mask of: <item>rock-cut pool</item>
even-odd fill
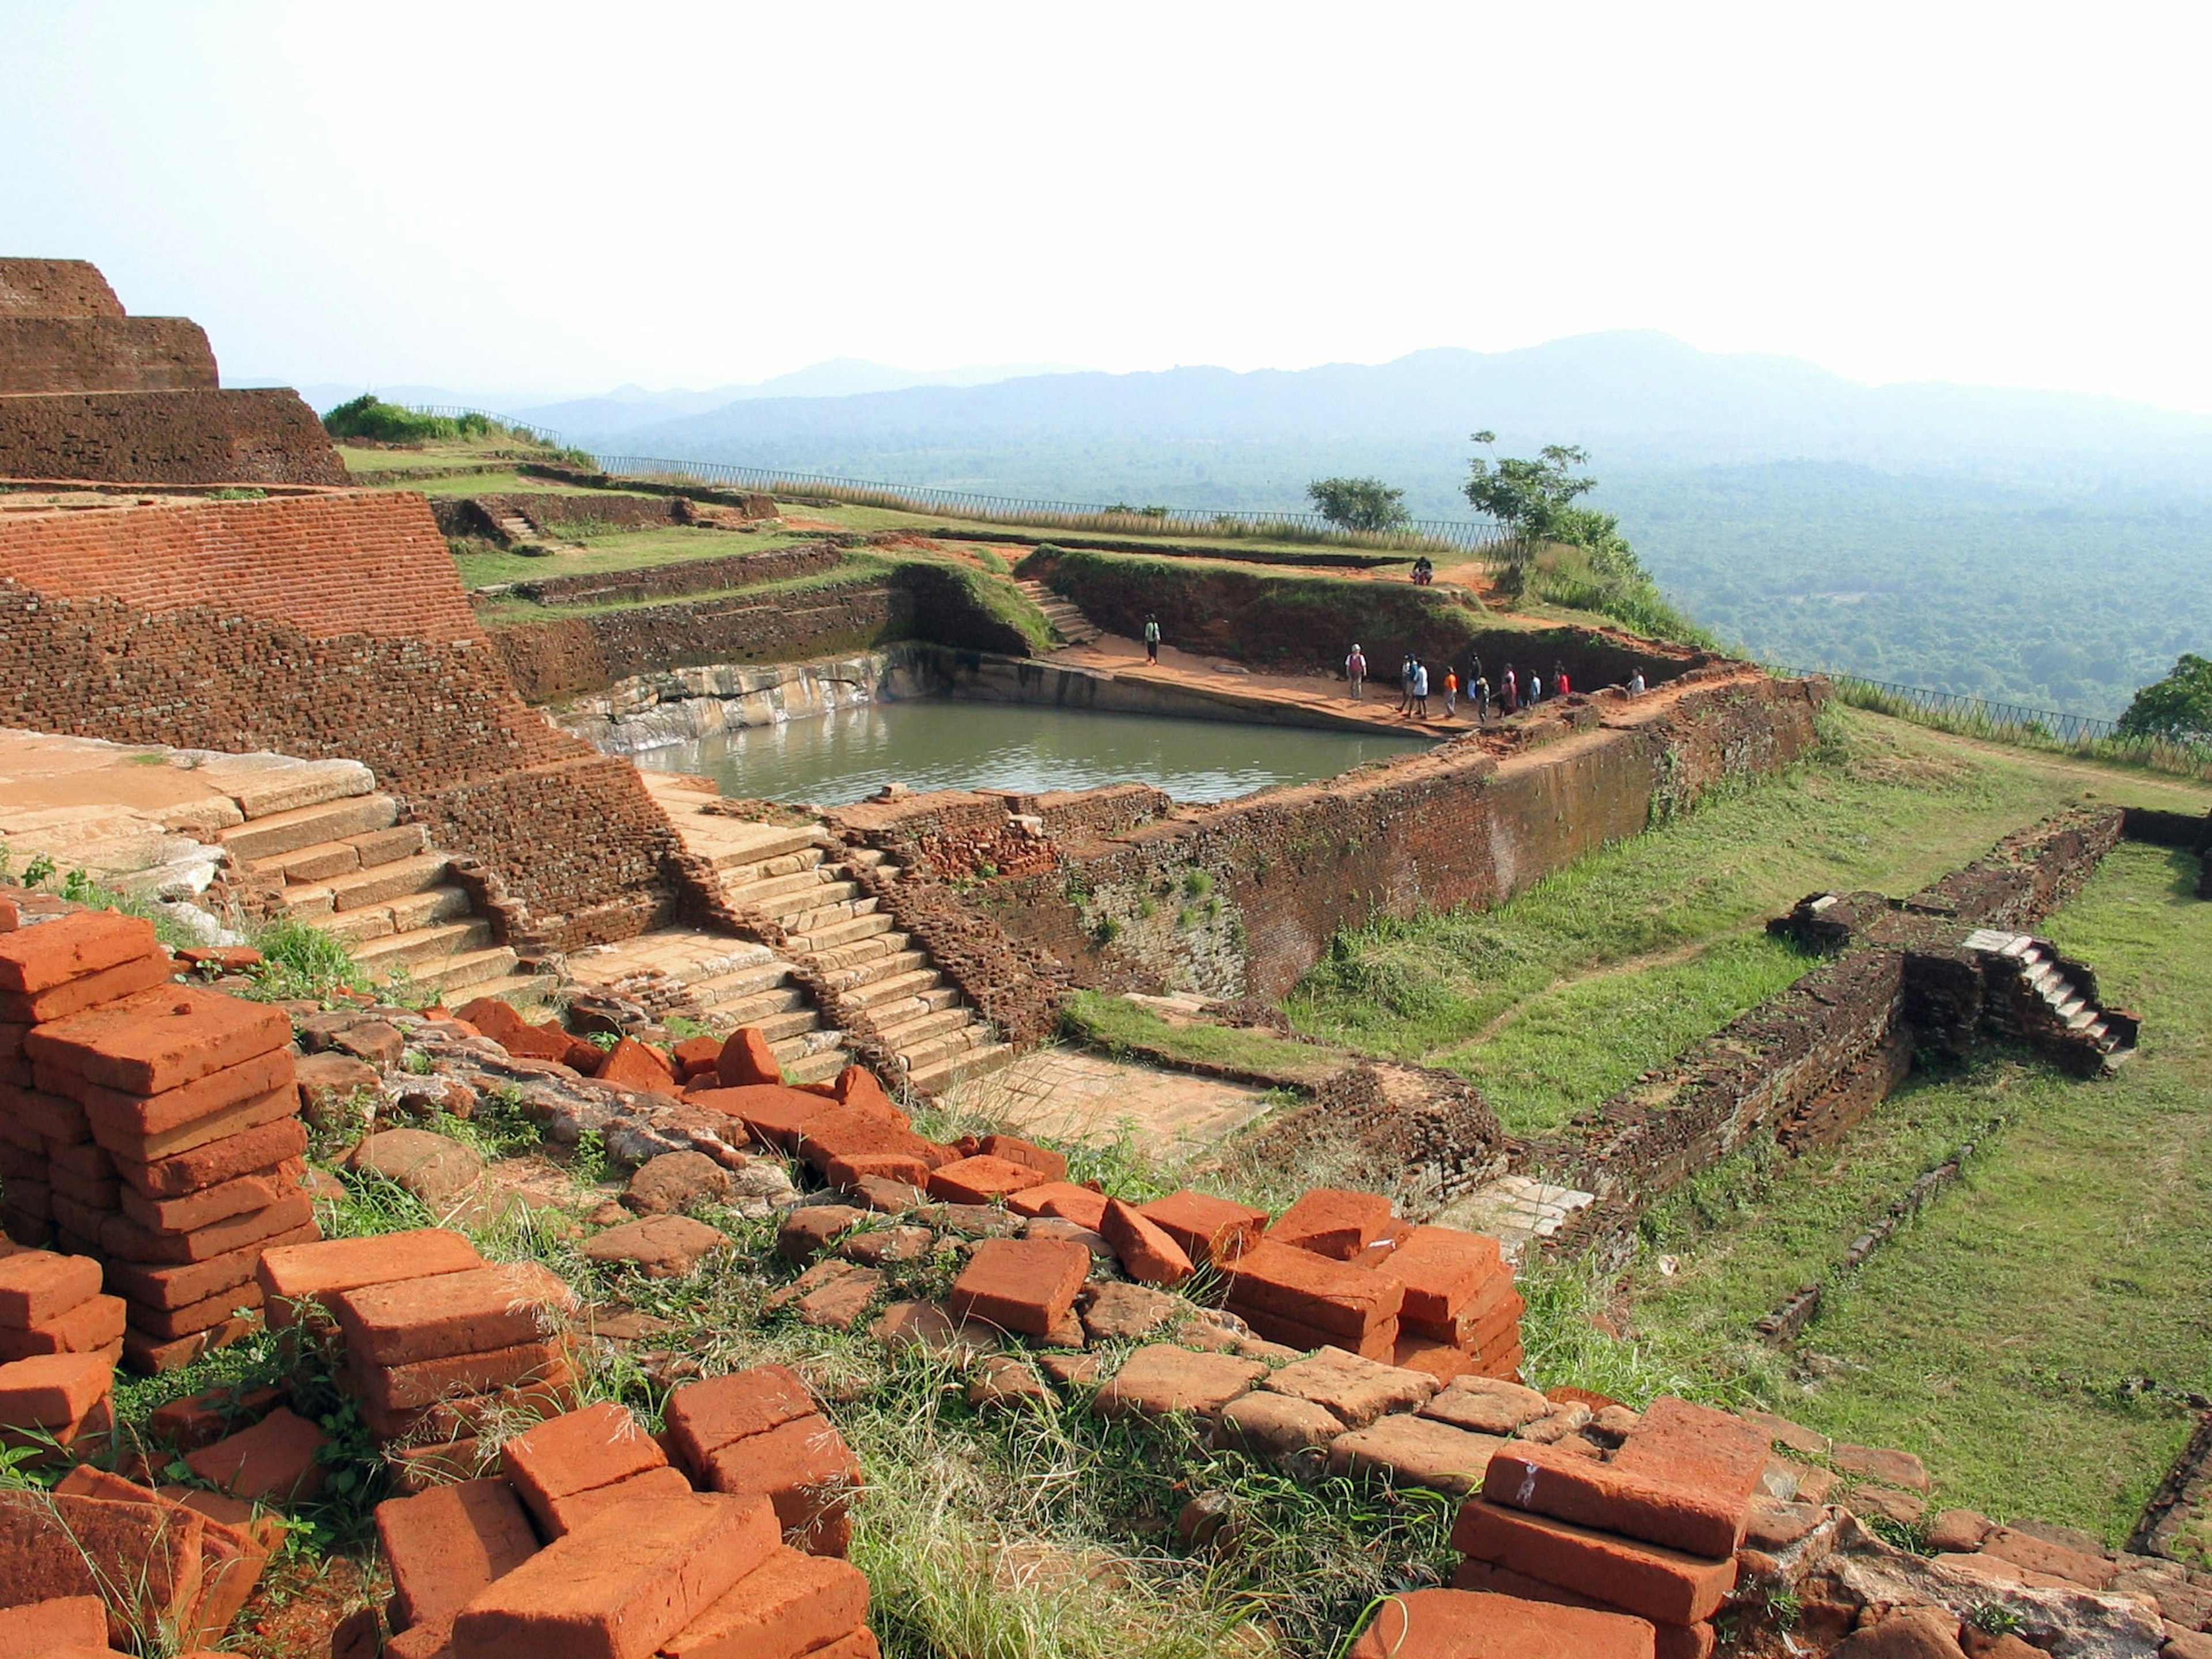
[[[858,802],[893,781],[916,790],[988,787],[1030,792],[1090,788],[1127,781],[1152,783],[1181,802],[1212,803],[1267,787],[1332,777],[1360,764],[1427,746],[1418,738],[957,701],[919,700],[860,705],[781,724],[739,729],[643,752],[636,758],[647,769],[711,775],[728,796],[836,805]]]

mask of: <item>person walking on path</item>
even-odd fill
[[[1562,663],[1555,661],[1553,674],[1553,682],[1555,689],[1555,696],[1564,698],[1570,695],[1571,689],[1568,674]]]
[[[1455,717],[1459,683],[1455,671],[1448,665],[1443,679],[1444,708],[1444,717],[1448,720]]]
[[[1638,665],[1632,673],[1627,687],[1629,696],[1634,697],[1642,696],[1646,689],[1646,684],[1641,667]]]
[[[1161,641],[1161,630],[1155,617],[1148,615],[1144,626],[1143,635],[1148,665],[1157,665]]]
[[[1532,672],[1528,679],[1528,689],[1527,703],[1532,709],[1542,701],[1543,696],[1542,682],[1540,675]]]
[[[1413,691],[1414,660],[1410,653],[1401,659],[1401,697],[1395,712],[1401,716],[1411,715],[1413,705]]]
[[[1486,723],[1489,716],[1492,691],[1490,683],[1481,675],[1478,660],[1474,677],[1468,688],[1470,698],[1474,709],[1474,717],[1478,726]]]
[[[1413,700],[1417,711],[1416,717],[1425,721],[1430,718],[1428,705],[1429,688],[1429,672],[1425,665],[1415,660],[1413,665],[1412,673]]]
[[[1367,664],[1360,645],[1355,641],[1346,660],[1346,670],[1350,686],[1351,700],[1362,701],[1362,689],[1367,672]]]
[[[1500,707],[1502,714],[1510,716],[1518,711],[1518,691],[1516,676],[1510,662],[1505,667],[1500,684]]]

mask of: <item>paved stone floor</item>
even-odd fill
[[[998,1072],[958,1086],[946,1099],[953,1109],[1034,1133],[1104,1146],[1121,1136],[1126,1124],[1163,1152],[1195,1149],[1217,1144],[1265,1111],[1270,1097],[1260,1089],[1122,1062],[1064,1047],[1032,1052]]]

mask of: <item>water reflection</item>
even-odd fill
[[[838,805],[860,800],[894,780],[917,790],[993,787],[1025,792],[1086,788],[1133,780],[1155,784],[1180,801],[1213,802],[1272,785],[1331,777],[1365,762],[1423,747],[1424,740],[1000,704],[920,701],[857,706],[782,724],[744,729],[647,751],[637,758],[649,769],[709,775],[732,796]]]

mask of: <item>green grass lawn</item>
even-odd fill
[[[2106,998],[2145,1017],[2142,1052],[2112,1079],[2077,1082],[2025,1055],[1996,1055],[1956,1073],[1920,1075],[1837,1146],[1793,1163],[1741,1159],[1685,1190],[1652,1218],[1654,1237],[1634,1277],[1636,1327],[1660,1359],[1723,1396],[1750,1397],[1842,1439],[1906,1448],[1928,1460],[1941,1502],[2081,1527],[2118,1544],[2188,1434],[2191,1418],[2177,1403],[2125,1386],[2143,1376],[2171,1389],[2212,1391],[2212,905],[2192,897],[2197,861],[2165,850],[2127,844],[2043,931],[2096,967]],[[1821,1316],[1790,1352],[1778,1355],[1750,1337],[1750,1325],[1796,1285],[1828,1273],[1851,1241],[1926,1169],[1986,1134],[1965,1176],[1851,1279],[1831,1284]],[[1671,1277],[1657,1273],[1660,1255],[1679,1258]]]
[[[1823,718],[1825,741],[1814,757],[1778,778],[1717,792],[1696,811],[1589,858],[1492,910],[1433,913],[1347,933],[1284,1005],[1301,1030],[1371,1052],[1477,1069],[1480,1041],[1498,1018],[1550,993],[1568,1000],[1541,1017],[1601,1030],[1618,1018],[1649,1026],[1650,1036],[1706,1033],[1662,1008],[1670,994],[1697,998],[1714,1015],[1768,981],[1749,972],[1758,953],[1684,968],[1664,961],[1639,975],[1608,972],[1640,957],[1693,952],[1749,933],[1810,891],[1873,888],[1900,896],[1984,854],[2003,835],[2083,796],[2202,812],[2212,801],[2212,788],[2157,774],[1975,743],[1859,710],[1833,707]],[[1530,1109],[1549,1114],[1604,1097],[1545,1102],[1540,1092]],[[1571,981],[1609,973],[1606,984],[1576,994]],[[1599,1080],[1619,1068],[1574,1069],[1561,1073]]]
[[[556,576],[649,568],[668,563],[762,552],[820,539],[810,533],[769,532],[748,533],[674,525],[663,528],[595,534],[579,538],[580,550],[532,557],[489,547],[454,555],[463,584],[471,588],[493,584],[543,580]]]
[[[1263,1030],[1227,1027],[1201,1022],[1172,1024],[1146,1007],[1109,993],[1079,990],[1071,995],[1064,1016],[1070,1028],[1085,1041],[1108,1050],[1161,1055],[1171,1061],[1225,1066],[1293,1085],[1316,1085],[1342,1068],[1352,1058],[1340,1047],[1294,1042]]]

